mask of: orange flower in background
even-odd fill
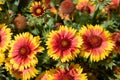
[[[78,0],[78,6],[77,4],[76,9],[80,10],[82,13],[87,12],[89,14],[93,13],[95,10],[95,6],[92,4],[93,3],[88,0]]]
[[[120,53],[120,31],[116,31],[118,32],[115,32],[112,34],[112,38],[115,43],[114,50],[115,53]]]
[[[16,27],[18,30],[22,30],[25,29],[25,28],[27,24],[27,20],[25,16],[20,14],[19,13],[17,17],[15,17],[14,22],[15,29]]]
[[[86,25],[88,26],[83,26],[79,31],[79,35],[82,36],[83,40],[83,44],[82,46],[80,55],[86,58],[90,58],[90,61],[93,62],[99,62],[97,61],[102,60],[106,58],[106,56],[108,56],[110,52],[111,51],[112,51],[114,44],[110,36],[110,33],[104,29],[103,30],[102,26],[98,25],[92,26],[94,25]]]
[[[105,9],[109,17],[110,14],[110,11],[113,10],[117,9],[120,5],[120,0],[112,0],[106,7]]]
[[[33,35],[28,32],[20,34],[19,34],[14,37],[16,39],[14,40],[13,41],[11,45],[11,49],[10,52],[8,56],[10,58],[10,62],[13,66],[14,70],[15,69],[23,70],[31,66],[35,66],[38,61],[35,55],[37,52],[41,52],[45,49],[43,47],[39,46],[40,44],[40,38],[39,36],[33,37]]]
[[[50,10],[51,13],[56,14],[57,14],[57,11],[55,7],[51,7]]]
[[[39,17],[43,15],[45,10],[43,6],[42,6],[40,2],[34,1],[36,2],[32,2],[30,9],[30,10],[35,17]]]
[[[72,1],[73,0],[65,0],[60,4],[59,9],[59,13],[58,11],[59,16],[63,19],[70,20],[70,16],[74,11],[75,7]]]
[[[58,68],[53,70],[53,74],[52,75],[51,74],[52,78],[51,80],[88,80],[86,74],[82,72],[84,70],[77,64],[72,64],[67,68],[69,69],[64,68],[66,69]]]
[[[109,9],[117,9],[118,8],[120,4],[120,0],[112,0],[110,4],[109,2],[109,5],[106,6],[107,11]]]
[[[10,72],[11,76],[12,74],[17,80],[21,79],[19,80],[28,80],[37,76],[35,75],[38,74],[38,70],[34,67],[31,67],[21,70],[13,68],[13,66],[9,61],[8,59],[8,61],[6,60],[5,66],[6,70]]]
[[[60,26],[60,28],[58,30],[50,32],[49,36],[48,34],[48,39],[46,43],[48,50],[48,55],[54,59],[56,60],[60,59],[61,62],[65,62],[73,59],[77,56],[77,53],[79,53],[79,48],[80,48],[82,44],[82,40],[80,36],[79,38],[76,34],[76,30],[70,27],[64,26]]]
[[[12,36],[11,29],[10,28],[6,28],[8,27],[4,24],[0,24],[0,48],[3,52],[7,49],[8,49],[11,39],[11,34]]]

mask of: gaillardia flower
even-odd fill
[[[82,13],[87,12],[89,14],[93,13],[95,11],[95,7],[92,2],[91,2],[88,0],[78,0],[78,6],[77,4],[76,9],[80,10]]]
[[[34,66],[38,61],[35,55],[37,52],[41,52],[45,49],[43,47],[39,46],[40,44],[40,38],[39,36],[33,37],[33,35],[28,32],[24,33],[22,33],[17,35],[14,37],[15,39],[12,43],[11,45],[11,49],[9,54],[8,57],[9,59],[10,57],[10,62],[13,66],[14,69],[24,70],[22,69],[27,68],[31,66]]]
[[[116,53],[120,53],[120,31],[116,31],[118,32],[114,32],[112,35],[112,38],[115,44],[114,49],[115,54]]]
[[[30,10],[34,16],[39,17],[43,15],[45,10],[43,6],[42,6],[40,2],[34,1],[36,2],[32,2],[30,9]]]
[[[1,48],[4,52],[7,48],[8,49],[9,44],[11,40],[11,34],[12,36],[11,29],[10,28],[6,28],[8,27],[4,24],[0,24],[0,50]]]
[[[67,68],[69,69],[63,68],[65,69],[60,68],[54,69],[56,70],[52,72],[54,72],[54,74],[50,76],[52,76],[52,80],[88,80],[86,74],[82,72],[84,70],[77,64],[72,64]]]
[[[8,61],[6,60],[5,66],[6,70],[10,72],[11,76],[12,74],[17,80],[21,79],[19,80],[30,80],[32,78],[36,77],[36,74],[38,74],[38,70],[34,67],[30,67],[22,70],[16,69],[13,68],[13,66],[9,61],[8,59]]]
[[[85,57],[86,58],[90,58],[91,63],[92,61],[97,62],[100,60],[102,60],[106,58],[106,56],[108,56],[110,52],[111,51],[112,51],[114,44],[110,36],[110,33],[106,30],[101,27],[103,26],[98,25],[92,26],[94,25],[88,25],[86,26],[88,27],[84,26],[79,30],[79,35],[82,36],[83,40],[83,44],[81,50],[81,56]]]
[[[59,59],[61,62],[64,62],[74,59],[75,56],[76,58],[77,54],[78,52],[79,54],[79,49],[81,46],[82,42],[82,38],[77,36],[76,34],[76,30],[70,27],[64,26],[60,26],[60,28],[58,30],[50,32],[49,36],[48,34],[48,39],[46,43],[47,45],[48,51],[48,55],[54,59],[57,60]]]
[[[64,19],[69,20],[70,18],[70,16],[74,11],[75,6],[74,5],[72,1],[73,0],[64,0],[60,5],[58,14],[60,15],[61,19]]]

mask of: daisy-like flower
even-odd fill
[[[34,1],[36,2],[32,2],[30,9],[30,10],[34,16],[39,17],[43,15],[45,10],[43,6],[42,6],[40,2]]]
[[[11,29],[10,28],[6,28],[8,27],[4,24],[0,24],[0,50],[1,48],[4,52],[7,48],[8,49],[9,44],[11,40],[11,34],[12,36]]]
[[[60,5],[58,14],[60,15],[61,19],[71,20],[70,19],[70,13],[71,15],[74,11],[75,6],[74,5],[72,1],[73,0],[64,0]]]
[[[77,4],[76,9],[80,10],[82,13],[87,12],[89,14],[93,13],[95,11],[95,7],[92,2],[91,2],[88,0],[78,0],[78,6]]]
[[[114,48],[114,52],[117,53],[119,53],[120,55],[120,31],[116,31],[118,32],[114,32],[112,35],[112,38],[115,44]]]
[[[6,70],[10,72],[11,76],[12,74],[17,80],[21,79],[19,80],[30,80],[32,78],[36,77],[36,74],[38,74],[38,70],[34,67],[30,67],[23,70],[15,69],[14,70],[13,66],[9,61],[8,59],[8,61],[6,60],[5,66]]]
[[[77,64],[72,64],[67,68],[69,69],[64,68],[66,69],[58,68],[53,71],[55,73],[50,76],[52,76],[52,80],[88,80],[86,74],[82,72],[84,70]]]
[[[35,55],[37,52],[41,52],[45,49],[43,47],[39,46],[41,41],[40,42],[40,38],[39,36],[33,37],[33,35],[28,32],[24,33],[22,33],[17,35],[14,37],[15,39],[12,43],[11,45],[11,49],[9,54],[8,57],[9,59],[10,57],[10,63],[13,64],[13,68],[15,69],[24,70],[22,69],[27,68],[31,66],[34,66],[38,61]]]
[[[93,62],[91,61],[98,62],[100,60],[102,60],[106,58],[106,56],[108,56],[110,52],[111,51],[112,51],[114,44],[110,36],[111,36],[109,32],[106,30],[101,27],[103,26],[98,25],[92,26],[94,25],[86,25],[88,26],[83,26],[79,31],[79,35],[82,36],[83,40],[83,43],[81,51],[81,56],[86,57],[84,58],[89,58],[90,56],[90,61]]]
[[[64,26],[60,26],[60,28],[58,30],[50,32],[50,34],[48,36],[48,41],[46,42],[48,50],[48,55],[54,59],[57,60],[59,59],[61,62],[64,62],[74,59],[75,56],[76,58],[77,54],[78,52],[79,54],[79,49],[81,46],[82,42],[82,38],[77,36],[76,34],[76,30],[70,27]]]

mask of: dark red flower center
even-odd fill
[[[26,55],[30,54],[31,51],[29,47],[28,46],[24,46],[19,49],[19,53],[22,55]]]
[[[91,12],[91,10],[87,3],[86,2],[86,6],[85,4],[81,9],[81,11],[82,13],[87,12],[89,15]]]
[[[64,51],[65,50],[69,49],[71,45],[71,41],[68,39],[62,39],[61,41],[60,39],[59,45],[58,45],[60,49]]]
[[[42,16],[44,12],[44,10],[42,6],[38,5],[39,6],[35,6],[33,10],[33,14],[36,16]]]
[[[92,35],[88,37],[86,36],[84,36],[84,40],[86,45],[90,47],[88,48],[96,48],[101,46],[102,42],[102,38],[96,35]]]
[[[65,72],[67,73],[62,74],[60,78],[60,80],[74,80],[74,76],[70,75],[69,72]]]

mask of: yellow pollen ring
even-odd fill
[[[26,53],[26,49],[25,48],[21,48],[20,50],[20,54],[25,54]]]
[[[36,13],[40,14],[41,13],[41,9],[37,9],[36,12]]]
[[[61,43],[63,47],[67,46],[68,45],[67,41],[63,40]]]

